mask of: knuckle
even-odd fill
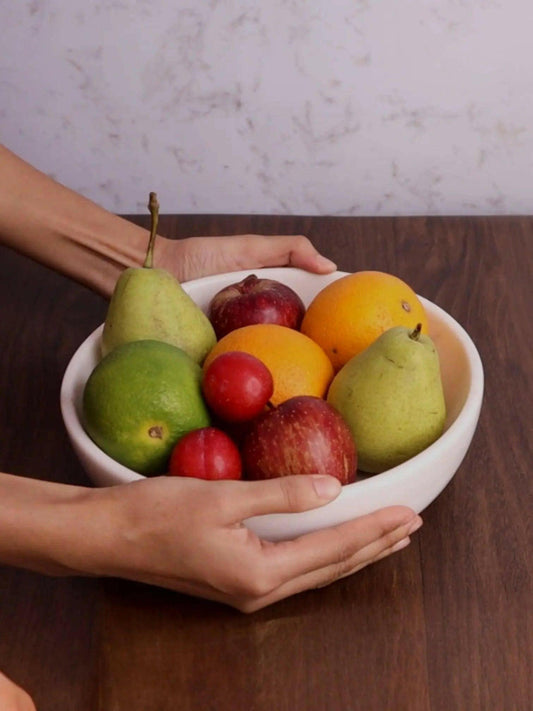
[[[354,541],[348,536],[346,536],[343,530],[337,527],[332,528],[332,534],[336,536],[335,552],[334,557],[333,564],[340,567],[340,566],[350,565],[353,555],[358,551],[359,547],[358,541]]]
[[[289,261],[291,261],[294,254],[307,252],[312,246],[310,240],[306,236],[302,235],[294,235],[293,238],[293,243],[290,257]]]
[[[204,520],[208,524],[212,524],[213,514],[215,511],[221,520],[227,520],[231,515],[233,504],[233,496],[228,495],[228,487],[220,484],[227,484],[228,482],[217,481],[213,482],[208,482],[200,480],[192,481],[192,486],[198,486],[197,495],[201,496],[201,505],[195,506],[195,516]]]
[[[275,583],[273,577],[265,567],[253,565],[243,566],[240,572],[233,582],[233,588],[232,592],[247,604],[251,604],[258,599],[268,595],[275,587]]]
[[[263,570],[262,572],[254,575],[253,579],[249,582],[248,593],[252,598],[256,599],[264,596],[271,592],[274,586],[271,576]]]
[[[387,531],[382,537],[380,543],[381,552],[388,551],[397,543],[406,536],[404,534],[403,529],[397,529],[391,531]]]
[[[255,612],[262,607],[252,601],[246,600],[244,601],[240,601],[234,604],[236,609],[245,614],[251,614]]]
[[[295,237],[296,244],[301,247],[304,247],[312,244],[310,241],[305,235],[301,234],[296,234]]]
[[[337,541],[334,554],[327,568],[327,573],[323,581],[319,587],[326,586],[341,578],[345,577],[358,569],[358,560],[359,548],[355,546],[342,535],[340,531],[333,529],[337,534]]]
[[[350,560],[351,561],[343,561],[334,565],[329,569],[327,574],[317,587],[320,588],[325,587],[337,581],[350,575],[358,570],[360,566],[357,566],[356,563]]]
[[[278,479],[285,503],[287,511],[299,512],[305,510],[308,497],[307,493],[311,484],[307,477],[303,476],[289,476]]]
[[[351,556],[342,560],[333,565],[330,575],[332,582],[346,576],[352,572],[355,568],[355,562]]]

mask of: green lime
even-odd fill
[[[173,445],[187,432],[210,424],[210,418],[201,393],[202,370],[198,364],[182,350],[169,344],[153,340],[144,340],[127,343],[113,350],[98,363],[88,378],[83,395],[84,426],[88,434],[99,447],[115,460],[141,474],[149,475],[165,472]]]

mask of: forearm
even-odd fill
[[[87,488],[42,481],[19,476],[0,473],[0,563],[25,568],[50,575],[91,574],[100,574],[100,561],[105,559],[113,534],[106,506],[95,505],[98,491]]]
[[[127,267],[143,266],[149,238],[148,231],[106,210],[43,174],[0,145],[0,242],[74,279],[106,297],[110,297],[120,274]],[[246,234],[218,238],[196,237],[180,240],[157,238],[154,251],[154,264],[171,272],[181,282],[217,273],[265,267],[291,266],[318,273],[330,273],[337,266],[319,253],[307,238],[301,235],[277,235],[269,236]]]
[[[84,284],[105,296],[109,296],[121,271],[128,266],[139,266],[143,263],[148,240],[147,231],[125,219],[111,213],[73,191],[63,186],[23,161],[0,144],[0,171],[2,188],[0,192],[0,241],[18,251]]]

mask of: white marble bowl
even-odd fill
[[[339,523],[388,505],[404,504],[420,512],[433,501],[450,481],[459,467],[469,447],[477,425],[482,401],[484,380],[482,364],[477,349],[464,329],[447,312],[422,297],[429,316],[430,332],[440,356],[447,411],[445,431],[435,443],[408,461],[381,474],[366,478],[344,487],[337,499],[321,508],[301,513],[256,516],[246,521],[247,525],[263,537],[272,540],[287,539],[314,530]],[[99,358],[100,325],[80,346],[70,361],[63,378],[60,399],[62,415],[72,446],[93,483],[104,486],[129,482],[143,477],[113,460],[95,445],[82,428],[82,395],[85,382]],[[328,283],[344,275],[342,271],[322,277],[289,267],[252,270],[258,275],[280,280],[294,288],[306,304]],[[252,271],[245,271],[213,276],[185,283],[184,287],[201,308],[206,308],[212,296],[221,288],[241,279]]]

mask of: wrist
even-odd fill
[[[106,210],[87,198],[55,181],[0,145],[0,165],[3,178],[3,188],[0,192],[0,242],[82,283],[106,297],[110,296],[119,275],[126,267],[142,265],[148,241],[148,232],[139,226]]]
[[[100,512],[95,500],[98,491],[88,488],[41,481],[13,475],[0,474],[0,560],[6,564],[29,569],[49,575],[67,575],[78,574],[95,575],[99,573],[100,558],[104,559],[109,527],[101,524],[106,512]]]
[[[58,270],[90,288],[106,298],[110,297],[114,289],[116,282],[124,270],[131,267],[142,267],[144,260],[149,236],[146,230],[121,217],[102,213],[102,223],[89,223],[88,217],[82,229],[75,225],[67,226],[64,233],[65,244],[69,246],[62,251],[61,264],[57,265]]]

